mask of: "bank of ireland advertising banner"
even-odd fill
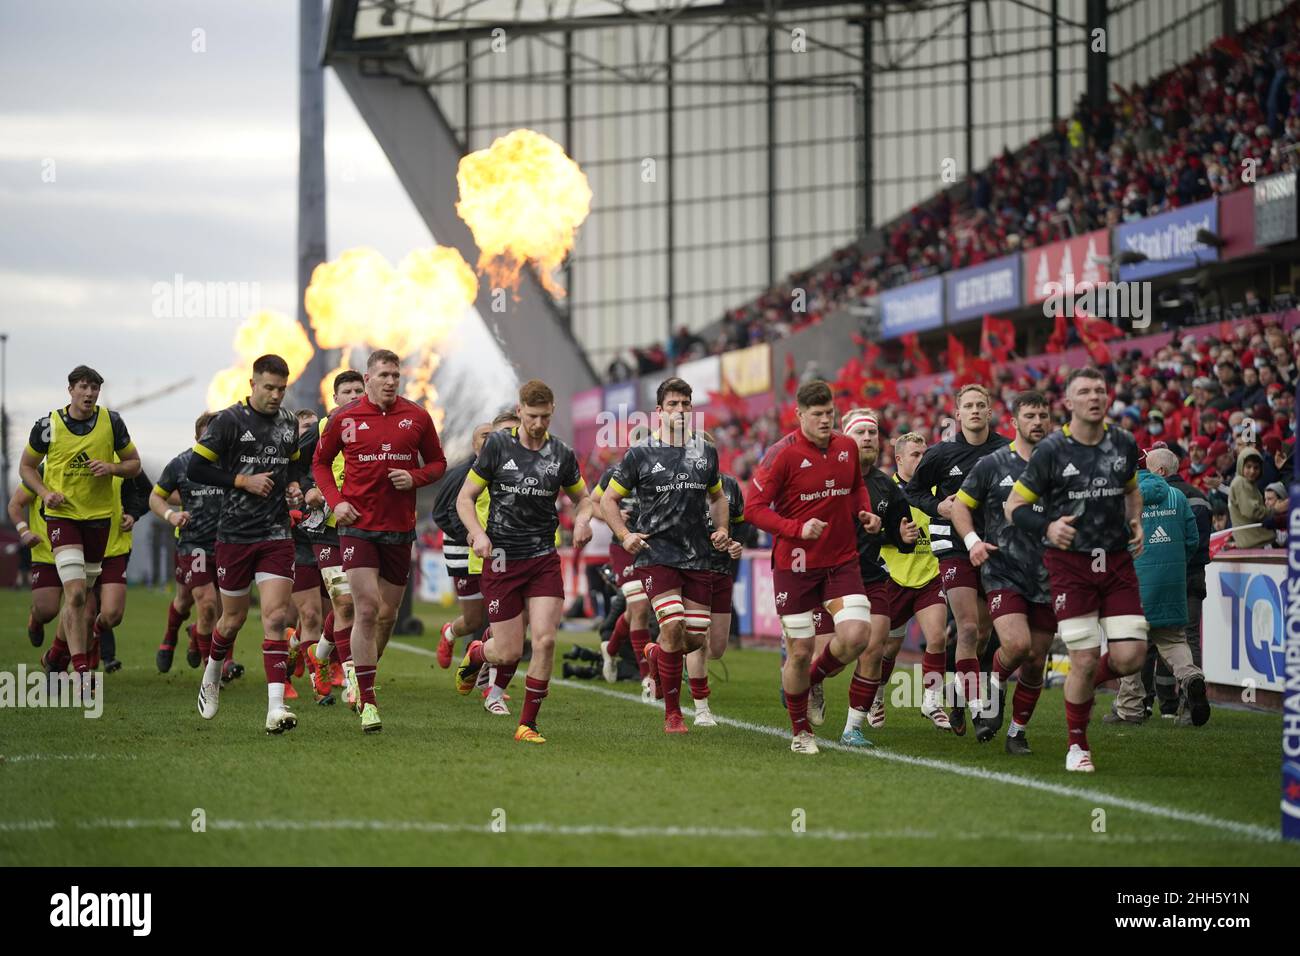
[[[1193,269],[1200,264],[1220,259],[1217,248],[1202,244],[1195,237],[1201,228],[1217,234],[1218,228],[1218,200],[1211,199],[1155,216],[1121,224],[1115,228],[1115,254],[1133,250],[1145,254],[1150,261],[1120,267],[1120,281],[1143,280],[1175,272]]]
[[[879,293],[877,301],[881,323],[881,339],[888,339],[938,328],[943,325],[943,303],[944,281],[941,275]]]
[[[1021,301],[1021,256],[1017,254],[946,274],[948,321],[953,323],[981,316],[987,313],[994,314],[1019,308]]]

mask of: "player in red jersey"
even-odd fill
[[[796,394],[799,429],[783,437],[768,450],[755,473],[744,513],[745,520],[775,536],[773,586],[785,637],[787,658],[782,684],[793,729],[792,752],[812,754],[819,752],[808,719],[809,688],[855,660],[868,645],[871,608],[859,572],[856,530],[860,521],[869,533],[880,532],[880,518],[872,513],[869,493],[863,481],[856,442],[832,429],[834,410],[832,393],[826,382],[814,381],[803,384]],[[819,606],[830,612],[837,632],[823,653],[813,662],[814,612]]]
[[[353,595],[354,613],[352,651],[361,703],[361,727],[366,734],[382,730],[374,690],[378,653],[402,602],[409,574],[416,513],[416,489],[438,480],[447,464],[432,419],[423,407],[399,395],[401,360],[394,352],[381,349],[370,354],[365,375],[365,394],[331,416],[315,447],[311,474],[338,521],[343,568]],[[343,487],[336,486],[332,463],[340,451],[344,458]]]

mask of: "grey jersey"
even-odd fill
[[[299,473],[298,428],[295,414],[283,406],[274,416],[257,412],[245,400],[221,411],[209,424],[193,451],[223,470],[235,474],[252,475],[269,472],[274,480],[274,488],[266,498],[235,488],[228,489],[224,497],[217,538],[221,542],[248,543],[290,538],[290,520],[284,494],[289,481]]]
[[[494,550],[500,549],[507,559],[524,559],[542,556],[554,550],[558,518],[554,503],[561,490],[577,494],[584,486],[576,456],[570,447],[549,434],[540,449],[535,451],[524,446],[518,438],[518,428],[489,434],[469,473],[469,479],[486,486],[490,499],[486,530]]]
[[[619,508],[626,513],[626,523],[628,528],[633,531],[637,530],[637,520],[640,512],[639,501],[635,494],[630,494],[620,499]],[[602,494],[607,490],[610,477],[614,472],[617,466],[616,464],[606,468],[599,481],[598,486]]]
[[[1067,426],[1040,442],[1015,486],[1025,500],[1034,503],[1041,499],[1048,518],[1054,520],[1065,515],[1076,515],[1075,536],[1069,550],[1087,552],[1097,550],[1112,552],[1126,549],[1130,535],[1126,519],[1125,496],[1128,490],[1136,488],[1138,451],[1135,439],[1126,430],[1107,426],[1098,445],[1083,444],[1073,438]]]
[[[636,555],[635,566],[666,566],[692,570],[709,570],[713,568],[715,550],[710,542],[709,493],[722,489],[716,447],[702,440],[692,440],[683,445],[671,445],[654,436],[643,444],[631,448],[616,466],[609,480],[609,486],[622,495],[635,493],[639,501],[640,511],[635,531],[646,536],[648,547]]]
[[[737,480],[731,475],[723,474],[721,478],[723,491],[728,500],[729,510],[729,532],[734,538],[744,521],[744,500],[742,490]],[[717,550],[710,545],[711,570],[724,574],[734,578],[738,571],[739,559],[732,559],[726,551]],[[710,534],[714,530],[710,513],[709,526]]]
[[[957,493],[958,498],[977,515],[983,515],[983,540],[998,548],[979,569],[986,593],[1001,589],[1014,591],[1033,603],[1047,604],[1051,602],[1050,585],[1043,557],[1044,541],[1033,537],[1005,518],[1004,504],[1027,465],[1013,443],[979,460],[968,475]],[[1044,508],[1040,501],[1030,506],[1040,514]]]
[[[189,522],[179,531],[178,549],[190,552],[197,550],[213,552],[225,493],[225,488],[195,482],[186,476],[189,462],[194,453],[192,449],[186,449],[167,464],[153,488],[166,500],[174,491],[180,495],[182,510],[190,514]]]

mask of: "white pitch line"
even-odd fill
[[[818,747],[898,763],[927,768],[970,778],[1026,788],[1068,798],[1084,800],[1096,806],[1108,805],[1156,817],[1232,832],[1251,839],[1269,842],[1280,842],[1280,832],[1265,827],[1106,793],[1102,791],[1072,786],[930,758],[918,757],[877,747],[861,749],[818,738]],[[646,704],[638,696],[580,682],[553,679],[550,685],[567,687],[647,706],[662,707],[662,703]],[[721,724],[786,740],[791,736],[788,730],[729,718],[714,711],[713,716]],[[434,652],[402,642],[392,641],[389,646],[425,656],[436,657]],[[693,714],[693,708],[682,707],[684,713]]]
[[[765,829],[746,827],[673,826],[665,827],[639,826],[635,827],[592,824],[506,823],[504,834],[572,837],[612,837],[626,839],[661,838],[688,839],[802,839],[835,842],[897,841],[949,842],[1072,843],[1161,844],[1192,841],[1187,835],[1164,836],[1148,834],[1120,835],[1086,833],[1040,832],[987,834],[971,832],[942,832],[912,828],[865,831],[833,829],[796,833],[789,829]],[[322,820],[274,819],[232,820],[208,818],[205,829],[220,832],[376,832],[497,835],[491,823],[463,823],[417,820]],[[73,827],[78,831],[163,830],[181,832],[192,828],[189,819],[126,819],[96,818],[75,821]],[[58,822],[51,820],[0,822],[0,832],[19,832],[60,829]],[[1197,837],[1198,844],[1208,842]]]
[[[120,755],[88,753],[80,754],[41,754],[14,755],[6,755],[0,754],[0,765],[23,762],[65,761],[126,760],[135,760],[137,756],[125,754]]]

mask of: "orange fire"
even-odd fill
[[[253,362],[263,354],[274,353],[284,358],[289,366],[291,384],[300,376],[314,354],[306,333],[297,321],[279,312],[265,310],[250,315],[236,331],[233,345],[240,359],[234,366],[221,370],[213,376],[207,391],[207,406],[209,410],[218,410],[240,401],[250,392],[248,386]]]
[[[378,251],[354,248],[315,269],[304,300],[320,348],[344,349],[339,365],[322,380],[322,400],[331,405],[333,377],[350,365],[353,352],[367,347],[390,349],[403,357],[406,396],[424,404],[440,425],[442,417],[431,380],[441,358],[438,351],[473,306],[479,288],[474,272],[455,249],[441,246],[410,252],[395,269]]]
[[[589,214],[592,194],[585,174],[557,143],[544,135],[528,129],[518,129],[494,141],[489,148],[469,154],[460,160],[457,176],[460,197],[456,211],[470,229],[480,250],[478,270],[486,274],[494,287],[517,290],[522,267],[532,264],[546,290],[558,298],[566,292],[552,277],[574,245],[576,231]]]

